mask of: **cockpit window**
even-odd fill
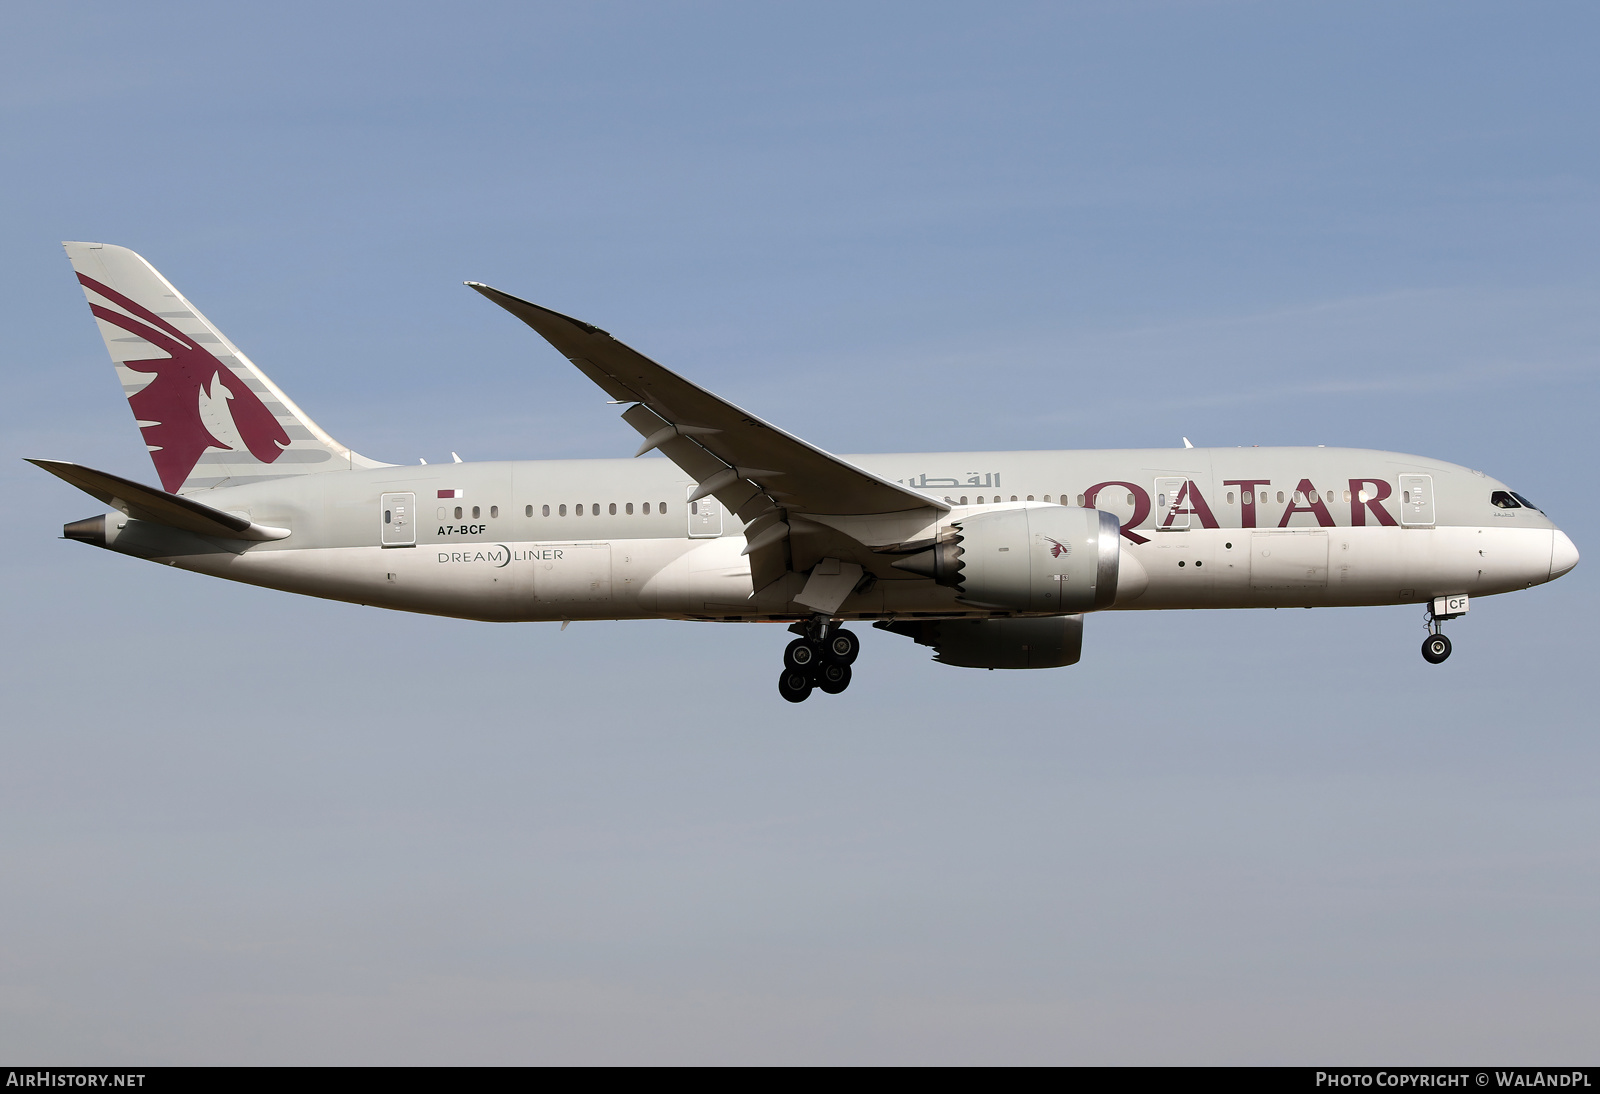
[[[1511,496],[1523,506],[1542,513],[1541,509],[1524,496],[1512,491]]]
[[[1513,509],[1522,507],[1521,504],[1511,492],[1503,490],[1496,490],[1491,495],[1491,503],[1495,506],[1502,509]]]

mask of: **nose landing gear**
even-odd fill
[[[1444,621],[1457,618],[1467,613],[1469,601],[1467,595],[1435,597],[1425,609],[1425,625],[1430,633],[1422,645],[1422,655],[1429,664],[1440,664],[1450,656],[1452,649],[1451,641],[1443,634],[1442,627]]]
[[[851,665],[859,654],[859,640],[853,632],[841,628],[839,623],[821,616],[806,623],[797,623],[790,629],[802,635],[789,644],[784,653],[784,668],[779,681],[780,696],[792,703],[804,702],[815,688],[826,694],[839,694],[848,688],[852,677]]]

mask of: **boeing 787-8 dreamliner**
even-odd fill
[[[1527,498],[1479,471],[1431,459],[1380,451],[1315,447],[922,453],[834,456],[717,397],[591,326],[479,283],[467,284],[533,329],[607,394],[643,439],[635,456],[657,451],[667,458],[391,465],[360,456],[321,429],[139,254],[110,244],[65,243],[161,482],[160,489],[67,462],[32,460],[112,508],[65,525],[65,537],[183,569],[285,591],[400,610],[488,621],[554,621],[649,618],[789,624],[779,694],[793,702],[847,688],[860,642],[843,623],[860,620],[928,646],[943,664],[991,669],[1058,668],[1080,659],[1084,614],[1103,610],[1422,604],[1429,629],[1422,656],[1437,664],[1451,653],[1441,623],[1466,613],[1472,597],[1518,590],[1563,576],[1580,558],[1572,541]]]

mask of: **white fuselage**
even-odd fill
[[[287,591],[414,612],[497,621],[671,617],[731,620],[785,620],[808,614],[792,601],[804,580],[799,573],[754,590],[741,524],[712,498],[688,504],[694,482],[670,462],[655,460],[529,461],[388,467],[323,473],[208,490],[190,496],[292,534],[272,543],[216,540],[110,514],[106,547],[195,571]],[[937,523],[897,530],[905,542],[932,535],[968,515],[1029,504],[1086,505],[1114,513],[1122,523],[1124,572],[1142,570],[1144,581],[1126,580],[1114,607],[1133,609],[1280,607],[1424,602],[1438,595],[1503,593],[1550,580],[1570,567],[1571,542],[1536,508],[1496,506],[1490,497],[1504,485],[1461,466],[1386,452],[1315,447],[877,455],[845,457],[853,463],[953,506]],[[840,606],[841,618],[997,615],[957,602],[955,591],[889,566],[894,557],[866,551],[851,559],[879,579]]]

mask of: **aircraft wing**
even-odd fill
[[[745,521],[754,587],[758,590],[790,570],[810,566],[808,559],[790,556],[785,545],[796,520],[809,517],[860,518],[909,518],[896,524],[927,522],[950,509],[945,503],[868,472],[810,444],[703,389],[634,350],[598,328],[479,283],[467,284],[526,323],[614,399],[635,404],[621,416],[645,438],[637,456],[657,448],[700,484],[689,500],[713,495]]]

